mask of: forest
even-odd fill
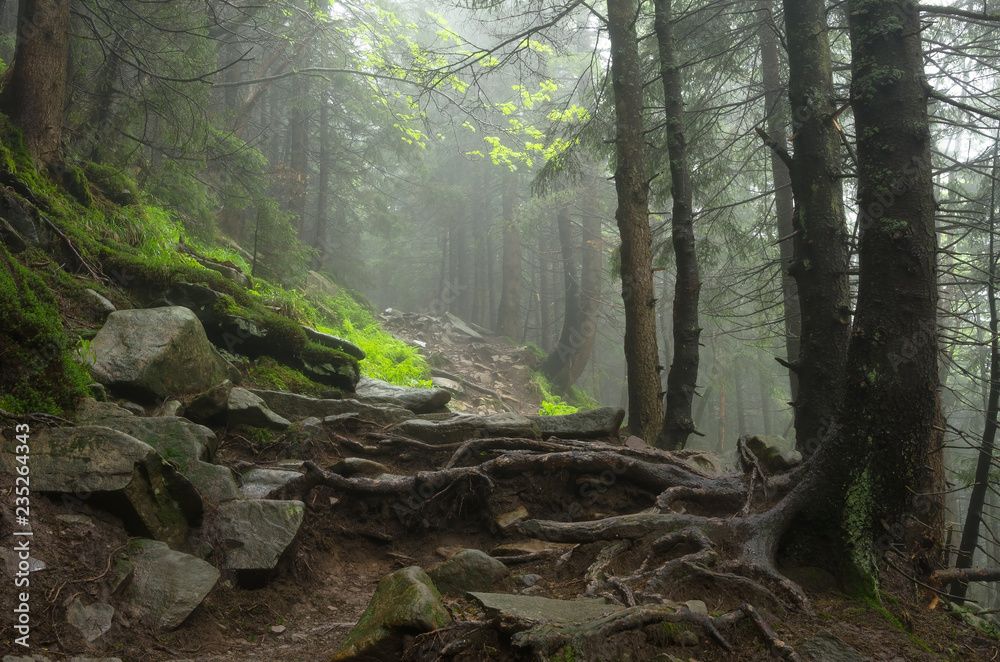
[[[1000,647],[1000,470],[995,451],[1000,405],[1000,226],[1000,3],[995,0],[536,0],[271,0],[0,0],[0,492],[0,546],[11,577],[0,591],[2,651],[27,656],[29,604],[33,647],[130,659],[539,660],[812,659],[993,659]],[[143,563],[173,553],[189,559],[179,573],[214,577],[182,615],[149,607]],[[485,550],[520,573],[448,590],[454,547]],[[561,621],[494,597],[518,595],[586,603],[595,611]],[[18,536],[30,536],[44,567],[29,600],[16,588]],[[238,552],[269,536],[276,517],[291,531],[268,562],[239,565]],[[311,609],[301,594],[316,584],[330,630],[282,633]],[[387,606],[406,581],[430,596],[405,617]],[[815,643],[824,627],[851,652],[840,658]],[[73,623],[76,612],[108,625],[97,632]]]

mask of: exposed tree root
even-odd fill
[[[772,650],[781,660],[788,660],[792,662],[801,662],[800,656],[774,632],[759,613],[749,604],[743,604],[740,609],[754,624]]]

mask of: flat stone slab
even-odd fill
[[[356,393],[362,402],[364,397],[378,397],[391,398],[402,402],[405,408],[418,414],[435,412],[445,407],[451,398],[451,393],[444,389],[438,388],[413,388],[394,385],[382,380],[362,377],[355,388]]]
[[[149,540],[139,540],[130,546],[129,558],[134,568],[130,582],[124,591],[123,597],[127,610],[136,617],[163,630],[172,630],[179,626],[203,600],[215,585],[220,575],[219,571],[210,564],[196,557],[170,549],[165,543]]]
[[[390,406],[372,406],[353,399],[318,399],[282,391],[249,389],[251,393],[261,398],[272,411],[291,421],[297,421],[311,417],[322,419],[352,412],[363,419],[385,425],[398,423],[413,417],[413,413],[409,410]]]
[[[551,416],[532,415],[527,417],[537,424],[544,439],[553,436],[561,438],[574,439],[599,438],[617,436],[626,412],[622,408],[602,407],[596,409],[578,412],[571,414]]]
[[[89,605],[84,605],[78,595],[69,606],[66,613],[67,622],[76,627],[88,642],[93,642],[109,630],[112,624],[112,619],[115,611],[113,607],[104,603],[96,603]]]
[[[189,459],[210,460],[218,447],[218,439],[212,430],[204,426],[196,424],[185,418],[168,416],[160,417],[108,417],[97,424],[122,432],[151,446],[164,458],[182,465]]]
[[[534,539],[530,539],[526,541],[500,544],[493,548],[493,555],[499,556],[510,555],[515,555],[550,552],[565,552],[578,546],[578,543],[564,543],[550,542]]]
[[[239,571],[268,571],[275,568],[284,552],[294,540],[304,519],[304,505],[301,501],[257,500],[248,501],[236,500],[221,504],[216,513],[216,523],[220,536],[228,545],[224,568]]]
[[[469,591],[494,591],[509,588],[511,573],[503,563],[476,549],[463,549],[438,566],[427,573],[442,594],[460,597]]]
[[[243,474],[244,483],[239,489],[245,499],[264,499],[274,489],[280,487],[295,478],[302,477],[302,473],[297,471],[261,468],[253,468]]]
[[[359,360],[366,359],[366,353],[361,348],[347,340],[334,335],[322,332],[303,325],[302,328],[309,340],[329,348],[339,350]]]
[[[184,466],[181,471],[183,475],[189,479],[205,500],[211,503],[218,504],[223,502],[241,498],[241,493],[231,470],[227,467],[198,460],[190,459]]]
[[[564,624],[579,624],[588,622],[622,609],[620,606],[607,604],[597,599],[560,600],[541,597],[498,593],[469,592],[471,596],[493,615],[511,616],[520,620]]]
[[[798,647],[798,652],[803,660],[811,662],[871,662],[870,658],[864,657],[849,645],[828,631],[822,631]]]

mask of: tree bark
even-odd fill
[[[839,524],[845,546],[848,577],[856,581],[854,588],[873,593],[883,527],[900,528],[922,473],[937,414],[937,291],[935,214],[927,108],[927,84],[924,77],[918,12],[900,13],[898,3],[887,0],[852,0],[848,5],[852,53],[852,102],[858,138],[859,196],[859,277],[857,305],[846,368],[846,386],[842,415],[844,440],[835,462],[829,462],[828,482],[839,491],[843,506]]]
[[[671,176],[672,212],[672,242],[675,254],[677,271],[673,304],[673,356],[667,380],[663,425],[657,443],[658,447],[666,449],[683,448],[695,427],[692,417],[692,406],[698,374],[700,330],[698,316],[700,285],[693,224],[692,193],[683,120],[682,80],[674,49],[672,29],[671,0],[655,0],[654,30],[658,39],[660,71],[665,100],[666,134]]]
[[[512,339],[517,339],[521,302],[521,248],[519,231],[514,212],[517,201],[517,175],[509,172],[505,174],[502,197],[503,217],[502,221],[503,229],[502,278],[500,303],[497,315],[497,332]]]
[[[621,264],[622,294],[625,312],[625,352],[628,375],[628,429],[651,444],[657,440],[661,426],[660,383],[657,368],[658,349],[656,340],[655,299],[652,282],[651,236],[649,227],[642,113],[643,89],[635,27],[636,9],[635,0],[609,0],[608,5],[608,34],[611,45],[611,69],[614,97],[616,132],[616,164],[615,179],[618,203],[616,217],[621,237]]]
[[[46,166],[60,159],[70,28],[70,0],[21,0],[18,13],[18,26],[14,60],[5,86],[0,94],[0,108],[24,134],[25,146],[38,166]]]
[[[763,18],[761,28],[761,67],[763,83],[767,132],[775,144],[783,146],[787,144],[786,128],[788,123],[784,87],[781,80],[781,72],[776,28],[771,11],[774,4],[773,0],[758,0],[758,10]],[[779,242],[784,321],[786,360],[794,365],[799,358],[801,329],[801,320],[796,282],[789,272],[794,262],[794,246],[790,239]],[[774,198],[777,235],[780,240],[793,234],[794,203],[791,178],[787,166],[773,149],[770,154],[772,178],[775,191]],[[791,368],[788,372],[790,395],[793,402],[798,398],[798,375]]]
[[[796,447],[806,456],[811,455],[835,417],[844,392],[844,370],[850,327],[847,240],[844,226],[840,158],[840,138],[834,118],[836,109],[826,19],[825,0],[783,0],[789,53],[789,91],[795,134],[793,164],[791,176],[795,202],[795,214],[793,219],[795,260],[789,271],[797,283],[801,313],[801,345],[798,359],[799,391],[795,404]]]

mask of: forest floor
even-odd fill
[[[119,524],[84,504],[35,498],[33,553],[48,563],[47,570],[32,574],[33,622],[31,651],[13,649],[10,618],[0,620],[0,653],[45,655],[56,661],[75,655],[118,657],[126,661],[193,660],[206,662],[307,661],[330,659],[363,612],[382,576],[412,564],[428,569],[456,548],[475,548],[490,553],[499,545],[528,539],[496,524],[497,516],[523,505],[534,518],[561,519],[572,507],[582,520],[636,512],[652,506],[657,495],[621,481],[582,502],[573,474],[560,470],[497,480],[490,492],[469,487],[459,499],[445,499],[424,510],[422,521],[402,523],[390,498],[344,496],[325,486],[310,491],[306,518],[295,549],[277,575],[261,587],[239,586],[225,577],[179,629],[165,634],[129,622],[124,613],[97,643],[89,645],[65,619],[65,609],[79,594],[107,602],[112,596],[113,558],[129,544]],[[881,606],[856,600],[837,592],[835,579],[820,572],[788,572],[805,587],[815,613],[811,615],[759,604],[758,608],[780,638],[795,648],[820,631],[829,631],[872,660],[895,662],[933,660],[990,661],[1000,659],[1000,642],[937,609],[931,611],[913,583],[886,564]],[[538,411],[538,393],[524,368],[529,353],[499,338],[440,342],[432,331],[422,330],[429,355],[442,354],[441,370],[500,395],[498,399],[470,388],[456,399],[456,408],[481,414],[508,409],[528,413]],[[606,543],[580,544],[560,565],[555,556],[511,566],[514,574],[537,574],[542,578],[525,592],[544,597],[573,599],[584,590],[584,574]],[[274,466],[287,461],[294,431],[264,443],[242,429],[220,430],[218,461],[231,466]],[[661,649],[682,660],[776,660],[754,628],[746,620],[724,633],[737,652],[727,653],[703,635],[693,647],[668,646]],[[326,426],[312,457],[295,457],[327,468],[345,456],[357,456],[358,442],[375,449],[387,430],[350,418],[340,427]],[[385,449],[366,456],[385,465],[390,473],[404,475],[442,467],[453,450]],[[729,611],[748,597],[700,580],[673,587],[671,600],[703,600],[711,612]],[[464,601],[445,600],[458,621],[480,615]],[[502,644],[495,652],[470,653],[466,660],[515,660]],[[0,475],[0,491],[11,489],[12,477]],[[400,324],[399,336],[422,331]],[[631,662],[652,658],[632,655]]]

